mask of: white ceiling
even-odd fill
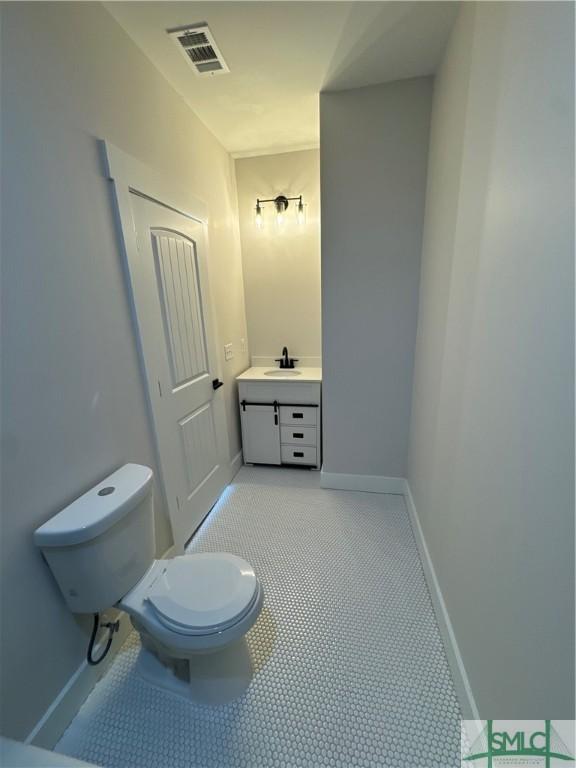
[[[340,90],[433,73],[438,64],[458,8],[457,2],[335,2],[328,0],[255,2],[211,0],[207,2],[105,2],[108,10],[226,148],[235,155],[268,153],[319,145],[318,93],[322,90]],[[197,77],[165,30],[195,22],[207,22],[230,70],[230,74],[204,78]]]

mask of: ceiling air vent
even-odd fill
[[[217,46],[208,25],[204,22],[166,30],[183,54],[198,76],[207,76],[228,73],[229,69],[224,60]]]

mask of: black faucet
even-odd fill
[[[291,369],[295,368],[294,363],[298,361],[298,359],[292,358],[289,357],[286,345],[282,350],[282,357],[275,359],[279,364],[280,369]]]

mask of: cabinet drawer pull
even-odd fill
[[[303,413],[300,412],[300,413],[293,412],[292,414],[292,418],[297,419],[302,419],[303,417]]]
[[[293,438],[297,438],[302,439],[304,438],[304,433],[300,432],[293,432],[292,435]]]
[[[293,456],[298,458],[302,458],[304,457],[304,453],[300,451],[294,451],[293,454]]]

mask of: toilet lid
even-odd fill
[[[220,631],[236,623],[250,608],[257,596],[257,579],[252,567],[244,560],[234,555],[225,553],[205,553],[176,557],[170,561],[150,587],[146,599],[154,609],[161,623],[175,631],[184,634],[203,634]]]

